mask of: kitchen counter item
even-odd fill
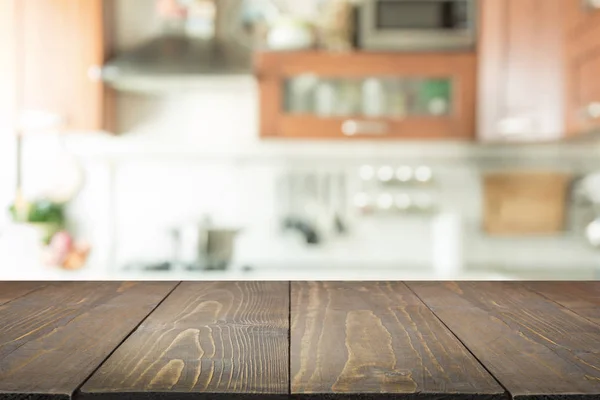
[[[240,229],[213,227],[208,221],[202,224],[187,224],[174,229],[173,233],[175,252],[174,256],[176,265],[180,268],[198,270],[225,270],[229,266],[234,254],[235,239]]]
[[[350,0],[331,0],[325,3],[321,12],[321,19],[319,24],[320,44],[324,49],[331,51],[350,51],[353,45],[354,21],[353,6]]]
[[[567,174],[548,172],[534,172],[525,171],[519,172],[496,173],[485,175],[483,185],[484,196],[483,205],[484,212],[483,221],[483,226],[486,233],[493,235],[540,235],[557,234],[563,231],[566,217],[566,204],[571,176]]]
[[[288,51],[308,49],[312,48],[314,44],[314,34],[311,26],[307,22],[289,17],[284,17],[275,22],[270,28],[267,37],[267,45],[269,49],[279,51]]]
[[[4,357],[0,358],[0,391],[5,397],[39,399],[55,396],[78,399],[159,399],[232,397],[286,399],[293,395],[342,400],[353,397],[412,399],[417,398],[488,399],[529,398],[591,399],[600,397],[600,282],[288,282],[233,281],[220,282],[0,282],[0,326],[12,327],[0,331],[0,339],[9,346]],[[28,324],[16,323],[27,317]]]
[[[438,213],[432,219],[432,262],[435,273],[442,279],[449,279],[462,273],[464,269],[463,242],[463,234],[461,216],[456,213]]]

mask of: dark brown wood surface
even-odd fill
[[[16,299],[0,307],[0,399],[29,399],[68,398],[125,338],[159,303],[177,284],[164,282],[152,283],[91,282],[87,283],[71,282],[53,284]]]
[[[530,289],[555,302],[569,309],[579,315],[595,323],[600,324],[600,282],[526,282],[525,286]]]
[[[146,399],[150,395],[163,399],[198,398],[260,398],[281,396],[287,397],[289,382],[288,354],[289,316],[289,282],[187,282],[181,284],[149,318],[125,341],[81,389],[82,398],[113,399]]]
[[[258,399],[263,398],[444,400],[477,399],[563,400],[600,400],[600,282],[293,282],[188,282],[184,283],[60,282],[0,282],[0,379],[0,400],[82,399],[89,400],[146,399]]]
[[[505,399],[504,390],[424,304],[401,282],[386,283],[370,282],[293,282],[291,288],[291,390],[292,394],[339,396],[354,394],[370,394],[369,398],[379,395],[388,398],[402,399],[407,398],[444,399],[460,395],[465,399]]]
[[[438,283],[410,282],[409,286],[455,334],[515,398],[533,399],[600,398],[600,326],[526,288],[523,284],[516,282],[454,282]]]
[[[0,282],[0,305],[7,303],[15,299],[23,296],[29,293],[42,288],[48,284],[41,282]]]

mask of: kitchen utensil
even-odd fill
[[[592,246],[596,248],[600,248],[600,218],[596,218],[586,227],[585,234],[588,241]]]
[[[204,256],[201,260],[200,265],[201,269],[210,270],[225,270],[229,265],[233,257],[234,251],[235,238],[239,232],[237,229],[218,229],[212,228],[205,231],[206,246],[204,250]]]
[[[347,231],[346,221],[347,213],[346,173],[334,171],[296,171],[286,173],[282,181],[277,184],[285,192],[277,195],[284,205],[284,210],[281,216],[282,226],[287,230],[291,229],[299,231],[305,238],[308,244],[317,244],[324,240]]]
[[[227,269],[232,259],[234,252],[235,239],[240,230],[236,229],[224,228],[215,227],[205,221],[203,224],[188,224],[175,228],[174,235],[178,243],[178,249],[176,259],[176,265],[187,269],[210,270],[222,270]]]

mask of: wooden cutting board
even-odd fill
[[[547,172],[515,172],[493,173],[485,175],[483,185],[483,227],[486,233],[493,235],[543,235],[560,233],[564,228],[568,192],[571,176],[563,173]]]

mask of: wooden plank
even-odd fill
[[[600,324],[600,281],[590,281],[588,282],[529,282],[523,283],[526,287],[555,302],[569,309],[579,315],[595,323]]]
[[[15,299],[23,296],[38,289],[42,288],[48,284],[41,282],[14,282],[6,281],[4,282],[0,282],[0,305],[7,303]]]
[[[305,397],[344,398],[354,395],[369,398],[422,399],[507,399],[504,389],[494,380],[468,351],[417,297],[402,282],[293,282],[291,288],[291,393]]]
[[[591,322],[525,288],[518,282],[411,282],[407,285],[422,299],[516,399],[594,399],[600,397],[600,328]]]
[[[289,316],[289,284],[282,282],[187,282],[181,284],[172,294],[112,355],[81,389],[82,399],[146,399],[150,398],[171,399],[194,398],[194,399],[287,397],[289,382],[288,356]]]
[[[600,358],[600,326],[576,314],[570,310],[528,289],[521,282],[466,282],[460,284],[463,291],[472,301],[491,312],[497,313],[505,323],[526,337],[547,347],[565,359],[579,365],[589,379],[597,379],[600,391],[600,359],[599,357],[595,365],[581,359],[579,355],[584,353],[597,354]]]
[[[165,297],[175,287],[176,283],[69,282],[55,284],[33,292],[0,307],[0,399],[69,399],[75,391],[106,358]]]

